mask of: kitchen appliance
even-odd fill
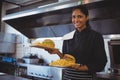
[[[63,0],[65,1],[61,1],[56,3],[43,6],[41,6],[37,8],[29,10],[27,10],[19,12],[6,15],[3,18],[2,16],[2,20],[8,24],[13,27],[17,30],[24,34],[26,37],[31,38],[49,37],[60,37],[67,33],[72,31],[73,29],[74,31],[74,27],[75,26],[71,25],[71,11],[73,7],[79,5],[79,1],[77,0]],[[54,26],[52,27],[49,26]],[[62,34],[61,32],[62,30]]]
[[[34,55],[30,54],[29,56],[25,56],[22,58],[25,63],[34,63],[35,64],[39,63],[39,59],[37,55],[36,54]]]
[[[48,37],[60,37],[67,33],[72,31],[73,29],[74,31],[74,27],[75,26],[71,25],[71,14],[73,7],[81,5],[80,4],[79,2],[83,0],[59,0],[61,1],[56,3],[45,5],[46,6],[41,6],[37,8],[28,10],[21,11],[19,12],[6,15],[3,18],[2,16],[2,21],[6,22],[8,24],[13,27],[17,30],[19,31],[29,38],[33,38]],[[119,3],[118,1],[108,0],[100,0],[102,1],[96,0],[89,0],[89,2],[94,1],[96,2],[90,4],[86,4],[86,5],[88,8],[90,15],[89,14],[91,28],[92,28],[97,31],[105,35],[114,34],[120,34],[120,22],[119,24],[120,18]],[[108,14],[108,13],[112,13],[113,14]],[[114,9],[114,14],[113,12]],[[88,0],[84,0],[86,1]]]
[[[31,65],[27,66],[27,75],[30,76],[34,77],[35,78],[39,78],[37,80],[41,79],[42,77],[42,79],[53,80],[72,80],[70,79],[75,80],[94,80],[92,79],[96,76],[94,74],[86,71],[80,71],[73,69],[69,68],[57,67],[48,66],[38,65],[29,64]]]
[[[25,62],[26,63],[31,63],[29,64],[33,63],[36,64],[40,61],[39,60],[38,58],[34,59],[27,58],[23,58],[23,59]]]
[[[110,55],[111,68],[110,69],[111,73],[115,74],[120,75],[120,39],[111,39],[108,43],[110,53],[109,51]]]
[[[40,65],[35,65],[29,64],[31,65],[27,66],[27,75],[29,76],[33,76],[34,77],[46,79],[51,80],[62,80],[62,71],[64,68],[57,67],[53,67]]]
[[[16,58],[3,56],[1,57],[0,58],[1,63],[2,62],[13,63],[15,64],[17,60]]]
[[[1,72],[14,75],[15,71],[17,67],[16,62],[16,58],[3,56],[1,57],[0,58],[0,72]]]

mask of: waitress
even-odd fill
[[[89,71],[95,73],[95,72],[99,72],[103,70],[104,70],[104,68],[106,64],[107,60],[106,53],[104,47],[104,42],[103,38],[101,34],[91,29],[91,28],[88,22],[89,18],[88,12],[87,8],[83,5],[78,6],[74,7],[73,11],[72,12],[72,22],[75,28],[75,30],[63,36],[64,41],[63,42],[63,46],[62,53],[58,50],[51,50],[47,49],[48,52],[52,54],[57,54],[61,57],[59,58],[63,58],[64,54],[66,54],[66,53],[71,55],[75,57],[76,59],[76,63],[81,64],[82,64],[82,66],[80,65],[76,65],[70,66],[74,69],[78,71]]]

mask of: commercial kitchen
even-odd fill
[[[68,72],[66,75],[64,72],[67,67],[63,67],[49,66],[51,62],[59,59],[58,55],[54,54],[49,54],[48,52],[41,48],[32,47],[30,46],[33,42],[38,41],[42,42],[42,41],[46,39],[50,39],[54,41],[55,43],[55,47],[62,51],[62,44],[63,42],[62,37],[66,34],[74,30],[74,26],[72,25],[71,18],[71,13],[72,8],[76,6],[83,5],[87,6],[87,7],[89,11],[90,20],[89,22],[92,27],[94,30],[99,32],[103,35],[105,47],[105,49],[107,57],[107,63],[105,67],[104,71],[96,73],[95,76],[88,78],[88,76],[84,76],[84,78],[79,79],[76,77],[74,77],[74,80],[120,80],[120,7],[119,3],[120,4],[119,0],[1,0],[0,3],[0,80],[63,80],[66,76],[66,80],[71,80],[70,77],[72,77],[71,72]],[[27,59],[28,61],[25,60]]]

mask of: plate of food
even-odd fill
[[[31,45],[31,47],[33,47],[45,49],[56,49],[58,48],[48,47],[50,46],[38,45]]]
[[[71,63],[68,61],[64,59],[60,59],[60,60],[55,61],[49,64],[49,66],[58,67],[69,67],[75,64],[76,63]]]
[[[61,67],[70,67],[77,64],[74,62],[76,61],[74,57],[74,56],[67,54],[65,54],[63,58],[52,62],[48,65],[50,66]]]
[[[31,43],[33,44],[29,46],[39,48],[46,49],[53,49],[51,50],[56,49],[58,48],[55,48],[55,44],[53,40],[49,39],[45,39],[43,42],[39,42],[37,41],[33,43]]]

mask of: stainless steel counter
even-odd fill
[[[47,64],[32,64],[34,63],[31,64],[27,63],[17,62],[17,65],[22,67],[26,67],[30,65],[34,65],[43,66],[47,66]]]
[[[19,66],[22,67],[28,67],[26,66],[31,65],[29,64],[18,62],[17,64],[18,68]]]
[[[97,78],[103,80],[101,79],[110,80],[120,80],[120,75],[116,74],[103,72],[99,72],[98,74],[97,72]]]
[[[31,79],[30,79],[19,77],[11,75],[3,74],[1,75],[0,76],[0,80],[33,80]]]
[[[46,66],[38,65],[31,64],[31,66],[30,64],[27,68],[27,75],[31,76],[36,77],[47,79],[50,80],[48,79],[53,80],[62,80],[62,72],[63,68],[57,67]]]
[[[43,64],[42,65],[40,64],[28,64],[19,62],[17,63],[19,70],[18,72],[21,73],[20,70],[21,68],[22,70],[24,67],[24,72],[26,67],[27,71],[26,75],[27,73],[27,76],[30,76],[40,78],[46,79],[50,80],[48,79],[53,80],[62,80],[62,70],[65,68],[59,67],[54,67]],[[24,73],[23,71],[22,73]]]

